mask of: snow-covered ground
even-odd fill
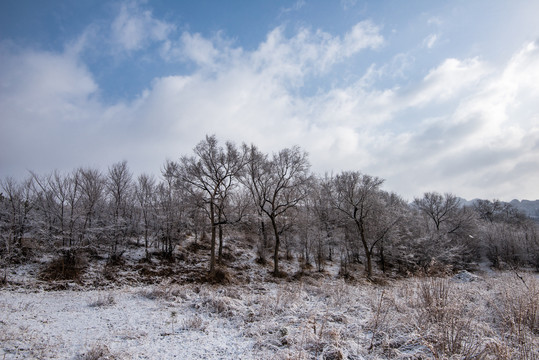
[[[514,321],[512,304],[527,306],[537,311],[539,290],[537,277],[524,275],[526,286],[510,273],[483,276],[465,274],[451,279],[411,279],[395,281],[382,286],[361,282],[348,283],[341,279],[308,277],[292,282],[286,280],[227,285],[161,283],[157,285],[115,288],[104,290],[71,290],[53,291],[31,290],[18,287],[0,290],[0,359],[359,359],[414,358],[446,358],[445,344],[456,334],[462,337],[452,341],[452,352],[462,354],[468,352],[494,359],[503,351],[512,359],[518,359],[523,354],[538,356],[537,313],[526,315],[536,317],[522,322],[521,337],[514,340],[502,325],[506,321]],[[445,329],[454,325],[453,334],[444,340]],[[523,341],[528,348],[517,345]]]
[[[192,323],[197,313],[193,301],[176,298],[172,301],[165,300],[157,290],[138,288],[128,288],[107,291],[12,292],[6,291],[0,294],[0,312],[1,339],[0,357],[22,359],[73,359],[105,347],[115,358],[128,359],[209,359],[254,358],[253,340],[242,336],[237,324],[206,312],[199,327]]]
[[[77,281],[44,280],[39,274],[53,261],[53,256],[37,257],[33,262],[9,266],[8,283],[0,288],[0,359],[70,359],[85,360],[108,359],[373,359],[437,359],[455,358],[510,359],[539,359],[539,277],[532,272],[496,272],[484,264],[476,274],[465,272],[446,278],[422,278],[394,279],[379,276],[377,283],[367,282],[360,268],[354,270],[355,279],[344,280],[338,276],[339,264],[328,262],[322,274],[311,268],[301,271],[297,260],[283,260],[282,269],[290,275],[284,278],[275,278],[270,275],[272,264],[261,265],[255,262],[254,253],[238,244],[227,250],[232,259],[224,266],[232,283],[217,285],[204,282],[208,260],[207,251],[178,248],[175,262],[162,261],[156,254],[149,263],[140,247],[130,247],[119,263],[111,266],[103,256],[86,255],[85,270]]]

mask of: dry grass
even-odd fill
[[[112,360],[116,359],[116,357],[112,355],[107,346],[105,345],[99,344],[95,344],[97,345],[92,346],[89,350],[77,357],[78,360]]]
[[[89,303],[90,308],[91,307],[103,307],[115,305],[116,301],[113,294],[109,293],[110,294],[101,294],[93,301]]]
[[[178,285],[170,281],[132,291],[135,297],[142,296],[153,301],[151,305],[164,315],[156,325],[156,333],[161,333],[165,323],[166,334],[189,338],[188,332],[202,332],[210,336],[227,332],[233,341],[251,342],[252,358],[261,359],[515,359],[539,359],[539,278],[533,274],[521,274],[524,281],[507,271],[471,280],[460,278],[419,278],[392,280],[376,285],[366,282],[348,282],[343,279],[303,277],[300,282],[282,278],[274,282],[260,281],[222,285],[203,283]],[[125,296],[114,297],[115,292],[111,289],[87,304],[97,308],[91,312],[116,303],[108,312],[120,306]],[[85,355],[87,359],[105,349],[97,346]],[[105,353],[100,358],[112,355]]]

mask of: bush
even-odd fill
[[[47,265],[42,271],[40,275],[41,279],[46,281],[65,280],[79,280],[83,272],[87,262],[77,249],[62,249],[59,256],[58,256],[49,263]]]
[[[213,284],[230,284],[232,281],[231,277],[228,271],[222,268],[217,268],[213,273],[209,273],[206,277],[205,280],[210,283]]]

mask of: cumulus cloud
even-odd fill
[[[171,26],[156,19],[150,13],[125,5],[110,29],[126,51],[141,50],[150,40],[163,42],[162,55],[170,61],[190,61],[198,66],[190,73],[157,77],[133,100],[107,104],[100,101],[97,81],[76,52],[55,53],[1,46],[1,68],[0,110],[3,115],[0,150],[2,168],[9,172],[20,167],[43,171],[107,162],[105,166],[125,158],[135,171],[158,171],[164,160],[186,154],[206,134],[216,134],[219,138],[256,144],[268,152],[296,144],[308,151],[315,171],[359,170],[387,179],[387,187],[409,198],[426,190],[451,191],[466,197],[518,197],[532,192],[533,182],[539,175],[539,106],[537,102],[539,77],[539,51],[536,42],[525,45],[501,69],[478,58],[444,59],[422,79],[405,87],[376,87],[379,73],[397,69],[406,76],[405,55],[396,64],[369,64],[357,70],[363,76],[341,86],[328,86],[307,97],[298,91],[309,79],[326,77],[334,66],[385,44],[379,28],[372,22],[359,22],[341,36],[303,27],[288,37],[284,27],[274,28],[254,50],[248,51],[217,35],[209,39],[197,33],[185,32],[172,41]]]
[[[421,106],[433,102],[444,102],[462,94],[463,91],[472,86],[478,84],[479,80],[488,73],[488,67],[476,58],[463,60],[451,58],[445,60],[442,64],[429,72],[415,91],[406,100],[408,106]]]
[[[102,117],[101,107],[95,98],[98,87],[88,69],[75,58],[66,52],[62,54],[16,48],[3,44],[0,48],[0,78],[4,79],[0,92],[0,111],[2,115],[2,131],[0,131],[0,164],[9,170],[23,160],[27,168],[44,169],[39,163],[49,165],[59,158],[65,158],[64,152],[72,152],[77,148],[71,146],[81,139],[82,131],[92,122]],[[12,175],[20,176],[20,172]]]
[[[531,84],[539,82],[539,56],[535,42],[526,45],[513,56],[503,68],[496,71],[475,59],[466,61],[448,60],[430,73],[423,81],[424,86],[416,99],[415,104],[420,105],[435,101],[439,98],[447,99],[468,88],[468,92],[451,108],[446,116],[424,120],[420,126],[416,127],[407,142],[403,144],[404,154],[409,154],[406,164],[422,161],[430,161],[431,165],[423,167],[417,175],[432,183],[430,190],[444,187],[463,196],[473,197],[481,193],[485,197],[503,197],[507,199],[533,193],[532,179],[539,177],[539,152],[536,145],[539,141],[539,105],[535,100],[538,94],[537,88]],[[403,171],[395,176],[401,179],[407,175]],[[450,78],[447,73],[454,73]]]
[[[369,21],[364,21],[356,24],[341,38],[320,30],[313,32],[306,28],[302,28],[292,38],[286,38],[283,26],[279,27],[270,32],[265,40],[251,56],[251,61],[259,70],[280,78],[292,78],[301,79],[308,75],[322,73],[326,71],[332,66],[350,57],[367,48],[375,48],[383,45],[383,38],[379,33],[379,29]]]

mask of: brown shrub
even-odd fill
[[[60,255],[47,264],[40,274],[39,278],[46,281],[65,280],[79,280],[86,266],[86,260],[77,249],[65,249],[61,251]]]
[[[230,284],[232,281],[230,273],[225,269],[221,268],[217,268],[213,273],[210,273],[206,276],[205,281],[210,283],[213,284]]]

